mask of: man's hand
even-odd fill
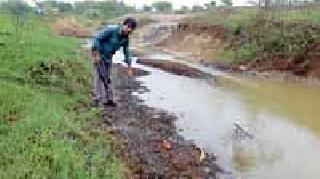
[[[101,58],[100,52],[96,51],[92,51],[93,62],[96,64],[98,64],[100,62]]]
[[[133,71],[131,66],[128,66],[127,69],[127,73],[128,77],[132,77],[133,75]]]

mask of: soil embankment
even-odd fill
[[[246,70],[255,70],[260,72],[271,71],[283,71],[292,73],[293,75],[305,77],[310,76],[320,78],[320,44],[310,44],[305,50],[302,54],[296,55],[290,58],[286,59],[279,57],[275,56],[271,56],[269,59],[259,58],[248,63],[244,64]]]
[[[285,58],[278,55],[269,54],[266,56],[258,56],[253,59],[241,62],[233,62],[233,60],[219,59],[221,55],[218,54],[224,53],[225,49],[231,45],[229,44],[230,38],[228,29],[220,25],[211,25],[187,23],[179,23],[176,30],[174,31],[170,37],[156,44],[161,48],[172,53],[177,52],[183,52],[192,57],[199,62],[202,63],[214,66],[222,70],[228,70],[236,72],[239,71],[244,72],[248,71],[249,72],[256,71],[257,76],[261,72],[277,72],[281,73],[284,72],[291,75],[301,77],[311,77],[320,78],[320,48],[319,43],[311,43],[306,46],[306,48],[301,50],[301,53],[291,55]]]
[[[166,39],[159,43],[157,45],[167,50],[179,52],[184,52],[192,56],[197,58],[201,62],[213,62],[215,57],[219,52],[223,51],[225,34],[225,32],[228,30],[223,27],[218,25],[206,25],[186,23],[179,23],[176,28],[173,32],[171,37]]]

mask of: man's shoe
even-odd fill
[[[99,107],[100,105],[100,100],[98,99],[94,99],[92,102],[91,106],[94,107]]]
[[[116,107],[117,105],[113,100],[109,100],[103,104],[107,105],[105,106]]]

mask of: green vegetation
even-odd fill
[[[212,25],[221,25],[227,28],[232,28],[234,29],[237,25],[241,25],[250,24],[254,23],[256,18],[257,10],[253,8],[239,8],[235,7],[231,9],[227,9],[220,7],[222,8],[211,9],[207,11],[196,14],[196,16],[183,19],[186,22],[203,24]]]
[[[75,7],[72,12],[77,15],[84,15],[92,19],[99,19],[104,20],[131,12],[132,13],[136,11],[135,7],[129,6],[123,3],[119,2],[115,0],[111,0],[107,1],[85,1],[81,2],[81,1],[75,3]]]
[[[157,1],[152,4],[152,6],[157,10],[155,11],[163,12],[167,12],[172,11],[172,3],[167,1]]]
[[[221,3],[226,6],[232,6],[233,2],[232,4],[232,0],[221,0]]]
[[[217,53],[217,62],[226,63],[240,63],[247,62],[257,57],[257,48],[256,44],[252,43],[253,44],[246,44],[240,47],[240,49],[236,49],[238,50],[228,48],[224,49],[224,50]]]
[[[195,5],[193,6],[192,7],[192,11],[195,12],[199,12],[204,10],[204,7],[203,6]]]
[[[291,22],[295,21],[300,22],[307,22],[311,24],[319,24],[320,22],[320,12],[319,14],[320,8],[316,8],[309,11],[294,12],[294,11],[285,12],[281,12],[279,15],[281,20],[282,20],[285,22]]]
[[[267,59],[272,57],[276,57],[284,59],[295,59],[297,56],[307,56],[309,46],[320,42],[319,34],[320,32],[320,27],[318,26],[319,20],[317,18],[320,14],[317,8],[311,11],[291,11],[269,12],[257,11],[256,17],[254,21],[250,20],[245,23],[236,23],[231,30],[230,45],[236,52],[241,54],[245,53],[245,56],[240,56],[235,60],[242,61],[257,59],[255,57],[262,57]],[[304,57],[305,58],[301,62],[308,60]]]
[[[50,30],[42,19],[29,14],[25,15],[23,24],[11,15],[0,13],[0,86],[0,178],[123,178],[123,167],[110,148],[109,142],[102,125],[100,111],[89,106],[90,99],[89,95],[91,86],[90,65],[88,58],[80,52],[80,41],[76,39],[56,36]]]
[[[308,50],[308,46],[320,42],[320,29],[319,25],[320,21],[320,7],[315,5],[313,8],[305,7],[301,7],[297,8],[285,9],[290,7],[281,7],[268,10],[256,7],[238,7],[226,8],[222,7],[218,8],[214,8],[198,14],[194,17],[187,18],[184,22],[211,25],[218,25],[223,26],[226,30],[225,51],[220,53],[217,58],[240,63],[250,61],[262,56],[268,58],[274,56],[286,59],[291,58],[295,58],[295,56],[305,56]]]

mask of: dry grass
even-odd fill
[[[83,25],[78,22],[75,18],[70,16],[71,17],[66,17],[58,20],[51,24],[51,27],[55,33],[56,32],[59,35],[66,36],[70,36],[80,38],[87,38],[91,36],[91,34],[89,30]]]

